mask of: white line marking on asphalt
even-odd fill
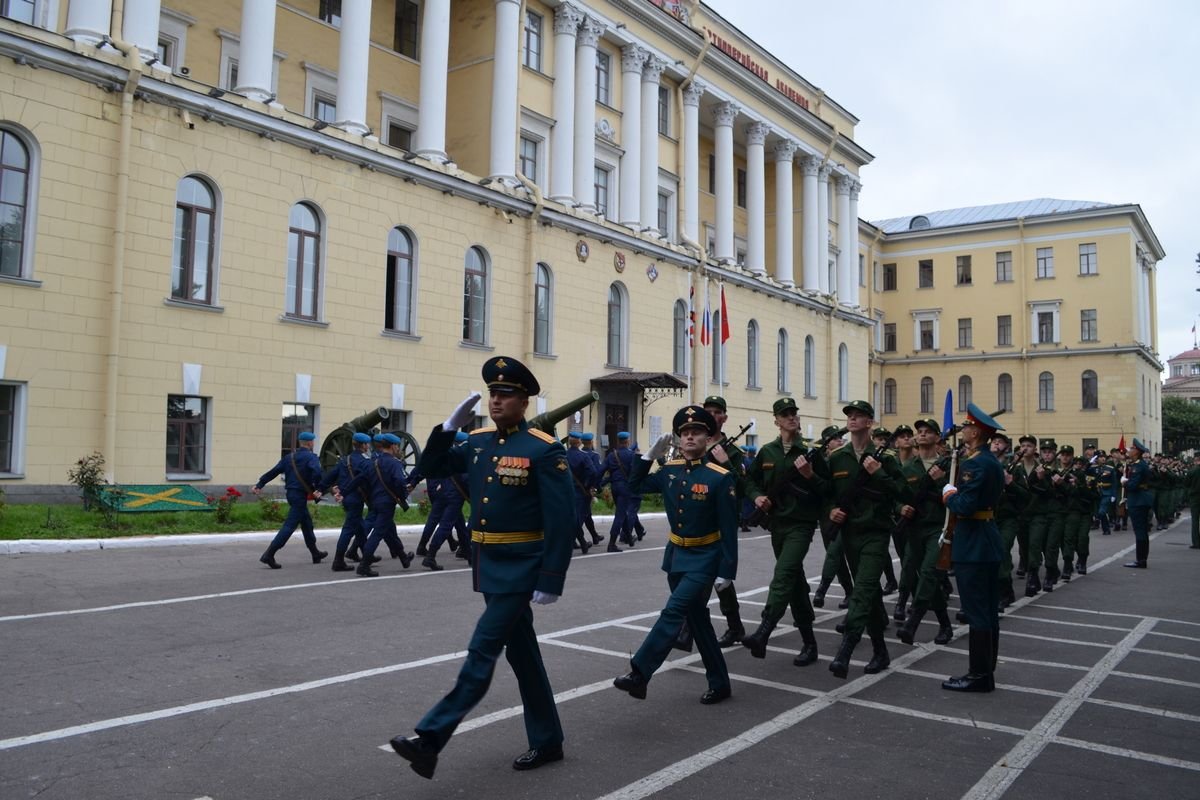
[[[1134,652],[1141,654],[1145,654],[1192,661],[1200,662],[1200,657],[1193,656],[1185,654],[1157,650],[1144,648],[1135,648]]]
[[[1081,628],[1097,629],[1125,633],[1126,633],[1132,628],[1124,627],[1077,622],[1049,618],[1024,615],[1019,616],[1006,613],[1005,618],[1025,622],[1033,622],[1067,626]]]
[[[1121,617],[1139,620],[1145,619],[1144,615],[1133,614],[1120,612],[1089,609],[1042,604],[1038,604],[1037,608],[1059,611],[1064,611],[1082,614]],[[1189,621],[1170,618],[1156,617],[1160,622],[1200,627],[1200,622]]]
[[[1200,722],[1200,715],[1196,715],[1156,708],[1091,697],[1087,699],[1087,703],[1113,708],[1167,718],[1190,722]]]
[[[1069,738],[1057,736],[1053,738],[1054,743],[1107,754],[1145,761],[1162,765],[1176,767],[1200,772],[1200,763],[1194,762],[1106,745]]]
[[[1190,688],[1200,689],[1200,683],[1187,681],[1152,675],[1119,671],[1114,670],[1111,674],[1116,677],[1120,677],[1159,683]]]
[[[794,685],[786,684],[737,673],[729,673],[730,681],[735,681],[811,697],[820,697],[824,692]],[[687,671],[702,675],[707,673],[702,666],[687,665],[678,668],[682,671]]]
[[[1010,734],[1016,736],[1023,736],[1028,732],[1020,728],[968,718],[963,718],[931,713],[905,707],[854,698],[845,698],[841,702],[851,705],[937,722],[995,731]]]
[[[1081,671],[1085,672],[1091,669],[1091,667],[1065,663],[1031,659],[1009,656],[1004,653],[1002,647],[1000,658],[1001,663],[1011,663],[1062,669]],[[1007,633],[1002,631],[1002,639]]]
[[[1192,642],[1200,642],[1200,637],[1194,637],[1168,633],[1159,631],[1151,631],[1149,635],[1154,636],[1163,637]]]
[[[1156,623],[1155,619],[1147,618],[1140,623],[1091,670],[1074,685],[1067,693],[1020,742],[1005,755],[963,796],[963,800],[982,800],[1001,797],[1054,739],[1091,693],[1098,687]]]
[[[1060,698],[1064,696],[1064,692],[997,682],[997,688],[1023,693]],[[932,679],[939,681],[945,680],[947,675],[911,668],[893,669],[900,674]]]
[[[1015,637],[1031,639],[1048,642],[1106,649],[1112,648],[1112,644],[1069,639],[1065,639],[1058,637],[1025,633],[1003,629],[1002,636],[1009,637]]]

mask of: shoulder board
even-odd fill
[[[725,475],[730,471],[728,469],[717,464],[710,462],[705,465],[710,469],[715,470],[718,474]]]
[[[549,444],[557,443],[557,440],[549,434],[539,429],[532,428],[528,428],[527,432],[531,435]]]
[[[474,435],[486,433],[491,433],[496,431],[496,427],[491,427],[479,428],[470,432],[470,435],[474,436]]]
[[[681,465],[686,463],[685,459],[679,458],[667,460],[666,464],[674,466],[675,465]]]

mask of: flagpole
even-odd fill
[[[709,295],[709,278],[706,273],[704,280],[704,308],[701,329],[703,331],[709,330],[710,322],[709,314],[710,310]],[[710,359],[707,347],[704,347],[701,358],[703,365],[703,379],[701,396],[707,396],[708,392]],[[708,345],[711,346],[711,335],[709,339]],[[704,338],[703,333],[701,339],[703,346]]]

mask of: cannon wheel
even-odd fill
[[[407,432],[401,431],[394,431],[393,434],[400,438],[402,442],[399,452],[398,457],[402,463],[406,474],[411,473],[416,467],[420,457],[421,449],[416,438]]]

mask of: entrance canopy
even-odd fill
[[[601,392],[608,390],[640,393],[642,412],[654,401],[668,396],[683,397],[688,383],[672,373],[662,372],[617,372],[592,378],[590,383],[594,389]]]

